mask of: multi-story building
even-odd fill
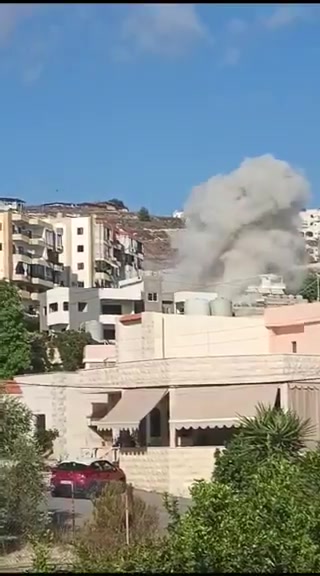
[[[130,278],[139,277],[143,264],[143,248],[141,242],[133,238],[123,230],[116,230],[106,221],[93,215],[81,216],[63,216],[58,214],[57,216],[51,216],[46,218],[62,237],[64,250],[61,259],[66,272],[66,285],[79,288],[108,287],[116,287],[119,281]]]
[[[59,255],[62,251],[62,238],[49,223],[36,217],[30,216],[24,212],[7,210],[0,213],[0,278],[12,281],[19,287],[24,304],[31,309],[37,305],[40,293],[56,286],[64,285],[63,267],[59,260]]]
[[[139,279],[137,282],[127,283],[117,288],[93,288],[61,287],[50,290],[41,296],[40,317],[40,330],[45,331],[52,331],[75,330],[84,329],[89,332],[95,341],[113,343],[115,339],[115,328],[117,319],[122,315],[140,313],[144,307],[142,301],[143,282]]]
[[[310,210],[305,210],[300,213],[300,216],[302,220],[301,231],[305,239],[307,252],[308,252],[312,261],[319,261],[320,224],[320,209],[308,209]]]

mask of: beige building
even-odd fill
[[[62,238],[53,228],[50,224],[37,217],[32,217],[22,211],[7,211],[0,212],[0,278],[12,281],[19,287],[25,305],[31,307],[37,305],[40,293],[63,283],[63,267],[59,260],[59,256],[62,251]]]
[[[63,253],[61,259],[66,272],[67,285],[71,287],[88,288],[97,287],[101,288],[116,287],[119,281],[129,278],[138,277],[143,266],[143,248],[141,242],[133,238],[125,231],[112,228],[106,221],[93,215],[83,216],[65,216],[58,214],[54,216],[47,216],[46,219],[62,237],[63,245]]]
[[[116,347],[101,346],[101,350],[86,351],[86,369],[72,374],[62,373],[26,376],[17,378],[27,404],[35,414],[45,413],[48,427],[57,427],[60,435],[55,444],[55,454],[57,458],[112,457],[112,442],[120,437],[119,459],[128,479],[138,488],[187,496],[190,485],[197,478],[210,478],[214,464],[214,453],[217,447],[222,447],[238,425],[240,416],[253,416],[257,403],[294,409],[304,418],[309,417],[314,425],[314,440],[320,439],[320,353],[314,348],[310,354],[306,347],[306,335],[311,324],[313,339],[317,339],[312,325],[319,320],[319,304],[293,306],[282,316],[279,310],[266,313],[266,318],[183,315],[169,315],[158,313],[128,314],[117,320]],[[304,351],[299,353],[300,341]]]

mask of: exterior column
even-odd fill
[[[171,420],[173,417],[173,410],[175,398],[175,389],[173,388],[169,388],[169,446],[172,447],[176,447],[176,434],[175,425],[171,424]]]
[[[151,429],[150,422],[150,412],[146,417],[146,446],[149,446],[150,444],[150,437],[151,439],[150,432],[150,427]]]

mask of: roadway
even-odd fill
[[[49,493],[47,496],[47,503],[49,511],[53,514],[55,523],[58,527],[67,529],[72,527],[73,519],[73,503],[74,501],[74,517],[76,527],[81,527],[88,518],[89,520],[94,506],[90,500],[80,499],[76,499],[72,502],[72,498],[53,498]],[[157,508],[159,516],[159,524],[162,529],[166,528],[168,521],[168,516],[162,502],[162,496],[154,492],[147,492],[139,490],[135,490],[134,493],[139,496],[148,504]],[[179,498],[179,505],[181,512],[185,512],[190,504],[190,500],[185,498]]]

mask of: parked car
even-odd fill
[[[52,469],[50,485],[51,496],[69,496],[88,498],[96,496],[100,493],[105,484],[113,481],[120,482],[125,486],[126,480],[124,472],[117,466],[106,460],[95,460],[90,463],[79,461],[62,461]]]

